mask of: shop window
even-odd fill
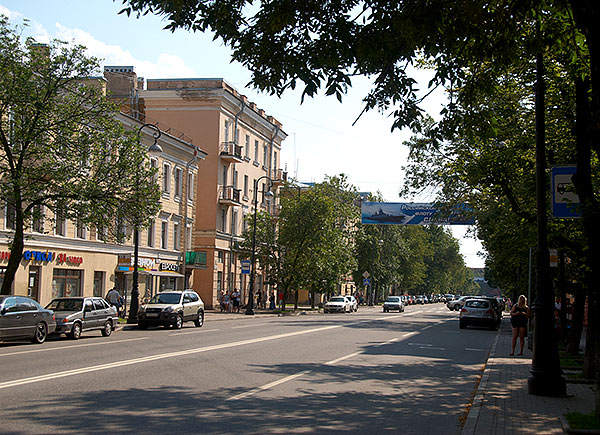
[[[222,271],[218,271],[217,274],[217,292],[221,292],[223,288],[223,273]]]
[[[3,284],[4,278],[5,276],[6,268],[4,267],[0,267],[0,288]]]
[[[53,272],[52,293],[52,298],[63,297],[71,297],[82,296],[81,292],[82,272],[81,270],[65,269],[61,269],[55,268]]]
[[[104,280],[105,272],[101,271],[94,271],[93,292],[93,296],[98,297],[102,297],[104,294]]]

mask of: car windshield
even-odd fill
[[[55,299],[45,308],[55,311],[81,311],[83,307],[83,299]]]
[[[488,301],[482,300],[469,300],[465,303],[466,307],[473,308],[480,308],[485,309],[489,308],[489,304]]]
[[[330,302],[345,302],[345,298],[343,297],[335,297],[331,298]]]
[[[151,299],[150,298],[149,304],[175,304],[179,303],[181,295],[182,294],[176,293],[160,293],[156,295]]]
[[[387,297],[389,298],[385,301],[388,302],[397,302],[401,299],[398,297]]]

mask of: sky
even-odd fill
[[[90,54],[103,60],[102,65],[134,66],[137,75],[147,79],[170,78],[222,78],[272,116],[279,120],[288,136],[282,147],[282,167],[287,167],[288,175],[300,181],[320,182],[327,175],[347,174],[350,183],[363,192],[380,192],[386,202],[409,202],[409,198],[400,198],[398,194],[403,180],[402,166],[407,162],[408,148],[402,143],[412,137],[409,130],[391,132],[392,118],[373,110],[364,114],[356,124],[352,125],[363,109],[362,99],[370,90],[370,82],[365,78],[354,80],[348,94],[340,104],[335,97],[326,97],[322,93],[314,98],[306,98],[301,105],[301,90],[287,92],[280,98],[259,92],[247,86],[252,75],[241,63],[231,62],[231,51],[219,40],[213,40],[212,35],[179,30],[173,33],[163,29],[167,23],[159,17],[150,14],[139,19],[118,13],[122,8],[121,0],[0,0],[0,14],[6,14],[14,25],[29,21],[24,33],[40,42],[47,42],[55,38],[84,45]],[[466,234],[469,227],[451,226],[453,233],[460,241],[462,254],[468,267],[483,267],[484,259],[477,253],[482,251],[481,243]],[[438,118],[444,95],[438,92],[428,99],[423,107],[433,118]],[[417,197],[418,202],[429,202],[435,200],[434,195]],[[422,72],[424,84],[428,78],[428,72]]]

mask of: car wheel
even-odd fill
[[[45,323],[41,322],[36,326],[35,335],[31,338],[32,343],[40,344],[44,342],[46,340],[47,336],[47,327]]]
[[[76,340],[80,338],[82,330],[81,325],[81,324],[77,322],[73,324],[69,337],[74,340]]]
[[[176,329],[181,329],[183,325],[183,318],[181,314],[178,314],[174,323],[173,322],[173,327]]]
[[[454,310],[455,311],[459,311],[460,310],[460,306],[459,305],[455,305]]]
[[[460,322],[459,320],[459,328],[461,329],[465,329],[466,327],[466,322],[465,322],[461,320]]]
[[[204,323],[204,313],[201,309],[197,314],[197,318],[195,319],[194,323],[196,327],[202,327]]]
[[[142,330],[144,330],[148,329],[148,327],[147,323],[143,322],[138,322],[138,328]]]
[[[106,337],[110,336],[113,330],[113,327],[111,322],[110,321],[106,321],[102,330],[102,332],[101,330],[103,336]]]

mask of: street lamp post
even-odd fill
[[[182,264],[183,286],[184,291],[187,287],[187,279],[186,275],[187,271],[187,257],[188,243],[187,230],[188,208],[188,203],[190,199],[189,195],[190,189],[190,180],[189,173],[191,165],[196,161],[198,153],[198,148],[195,146],[193,158],[188,161],[186,165],[185,178],[186,185],[185,194],[183,200],[184,213],[183,220],[183,259]]]
[[[266,197],[268,195],[273,196],[272,192],[270,192],[270,188],[273,182],[271,178],[265,175],[260,177],[254,181],[254,196],[253,200],[254,204],[253,227],[252,240],[251,263],[251,270],[249,284],[248,301],[245,313],[247,315],[254,315],[254,292],[253,292],[255,277],[256,235],[257,219],[258,197],[258,189],[259,181],[263,179],[269,180],[269,189],[267,192],[263,192]]]
[[[127,324],[137,323],[137,319],[139,304],[139,291],[138,287],[139,275],[139,223],[136,218],[134,226],[134,232],[133,237],[134,249],[133,272],[130,308]],[[141,133],[144,128],[149,128],[153,130],[152,134],[154,139],[153,144],[148,148],[148,152],[152,157],[162,153],[162,148],[157,143],[162,133],[160,129],[155,124],[146,123],[139,128],[137,134],[138,142],[141,142]]]

